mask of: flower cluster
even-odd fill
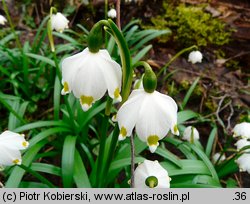
[[[65,58],[62,62],[62,82],[63,88],[61,92],[64,95],[73,92],[74,96],[79,99],[83,111],[88,111],[95,102],[103,97],[107,91],[109,96],[115,101],[122,102],[121,93],[122,71],[120,65],[112,59],[107,50],[101,48],[101,31],[97,23],[90,32],[88,40],[88,47],[81,52],[72,56]],[[163,139],[170,131],[175,135],[179,135],[177,124],[177,104],[171,97],[156,91],[157,80],[155,75],[150,66],[146,63],[142,62],[136,66],[144,66],[145,72],[143,79],[143,83],[140,89],[133,90],[128,99],[122,104],[117,113],[116,119],[120,130],[119,140],[123,140],[132,134],[134,127],[136,133],[140,139],[148,145],[151,153],[154,153],[159,145],[159,140]],[[145,186],[154,187],[169,187],[169,179],[167,171],[161,167],[159,163],[146,160],[143,164],[139,165],[135,173],[135,187]]]
[[[236,146],[238,151],[242,150],[242,148],[246,148],[248,146],[250,146],[250,141],[247,140],[250,139],[250,123],[244,122],[241,123],[236,125],[233,130],[234,134],[234,137],[238,137],[242,138],[238,140],[235,144]],[[235,161],[238,165],[240,169],[240,171],[247,171],[250,175],[250,148],[245,149],[247,150],[244,150],[242,155]]]
[[[29,145],[29,144],[25,139],[23,134],[13,133],[15,132],[9,131],[8,130],[0,134],[0,147],[1,151],[0,158],[0,166],[9,166],[17,164],[20,165],[22,161],[21,156],[20,150],[22,150],[26,149]]]

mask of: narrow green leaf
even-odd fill
[[[204,152],[194,145],[189,143],[185,143],[202,159],[202,160],[208,168],[211,173],[212,177],[219,183],[219,179],[216,171],[215,170],[213,165],[209,159]]]
[[[38,60],[42,62],[44,62],[52,66],[53,67],[55,67],[55,62],[49,58],[47,57],[45,57],[41,55],[30,53],[25,53],[26,55],[30,57]]]
[[[136,54],[132,59],[132,66],[143,58],[152,47],[152,45],[149,45],[145,47]]]
[[[198,114],[190,110],[185,110],[183,111],[179,111],[177,116],[178,120],[178,122],[176,123],[180,124],[184,122],[193,118],[195,118],[199,115]]]
[[[217,126],[215,126],[210,133],[206,147],[206,152],[205,150],[207,157],[209,157],[210,159],[212,149],[213,147],[215,138],[217,134]]]
[[[32,163],[32,164],[30,168],[34,171],[36,171],[50,174],[58,176],[61,176],[61,168],[54,165],[43,163]]]
[[[79,153],[76,148],[75,155],[74,170],[73,177],[77,187],[80,188],[91,188],[91,186],[86,169]]]
[[[56,126],[63,127],[65,128],[70,127],[65,122],[61,121],[37,121],[32,123],[26,124],[17,128],[12,131],[17,132],[21,132],[34,129],[37,128],[47,127]]]
[[[183,110],[188,102],[194,90],[198,83],[200,78],[198,77],[193,83],[189,89],[183,100],[182,104],[181,105],[181,109]]]
[[[161,164],[168,172],[170,177],[172,176],[176,176],[190,174],[198,174],[211,175],[210,171],[209,170],[206,165],[202,161],[198,160],[189,160],[183,159],[185,160],[180,160],[180,162],[182,166],[182,168],[177,167],[172,163],[164,161],[165,162],[161,162]]]
[[[72,187],[73,183],[74,168],[75,158],[75,146],[77,137],[75,136],[70,136],[70,135],[66,137],[64,141],[62,153],[62,165],[61,170],[62,168],[62,174],[63,186],[67,188],[68,188]]]
[[[180,159],[172,153],[166,149],[161,148],[163,147],[158,147],[155,153],[174,163],[177,166],[181,168],[182,166]]]
[[[33,137],[29,140],[29,147],[32,147],[33,146],[42,140],[54,134],[58,133],[69,132],[69,129],[61,127],[57,127],[53,128],[47,129],[43,131],[42,131],[38,134]]]

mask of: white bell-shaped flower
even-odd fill
[[[193,64],[197,63],[197,62],[201,63],[202,61],[202,57],[203,59],[202,53],[199,51],[193,51],[189,53],[188,60],[190,62]]]
[[[134,178],[135,188],[169,188],[171,179],[168,175],[168,174],[167,170],[162,167],[159,163],[158,161],[153,161],[145,160],[143,163],[139,164],[134,173]]]
[[[215,163],[219,163],[225,160],[226,158],[225,154],[221,155],[221,153],[218,153],[218,152],[214,154],[212,158],[212,161],[215,165]]]
[[[250,146],[250,141],[246,141],[248,140],[245,138],[238,140],[235,144],[235,145],[237,148],[237,150],[239,150],[246,146]],[[248,150],[244,150],[246,151],[250,151],[250,149]]]
[[[250,139],[250,123],[248,122],[243,122],[241,123],[236,125],[233,130],[234,133],[234,137],[239,137],[246,138]]]
[[[6,25],[4,24],[8,21],[7,20],[4,16],[0,15],[0,25]]]
[[[199,138],[199,133],[198,131],[195,127],[189,126],[187,127],[186,127],[183,133],[183,135],[182,139],[186,140],[190,142],[193,140],[198,140]]]
[[[0,135],[0,148],[1,152],[0,157],[0,166],[9,166],[17,164],[21,164],[21,155],[20,150],[26,149],[27,148],[29,144],[25,139],[23,134],[20,134],[12,132],[7,130]]]
[[[115,8],[114,10],[113,8],[109,10],[107,14],[109,18],[113,18],[111,19],[116,18],[117,14]]]
[[[151,152],[155,152],[156,149],[159,144],[158,141],[166,136],[170,129],[174,135],[178,135],[179,133],[177,126],[177,105],[173,99],[168,96],[155,91],[151,93],[144,91],[144,89],[136,89],[138,90],[133,90],[127,101],[122,105],[118,111],[117,115],[117,119],[120,130],[119,140],[122,140],[131,135],[134,127],[136,128],[136,132],[138,136],[142,141],[147,143]]]
[[[250,175],[250,155],[249,153],[245,153],[242,155],[235,161],[238,165],[241,172],[247,171]]]
[[[58,32],[63,32],[65,28],[66,30],[68,27],[69,20],[61,13],[59,12],[55,13],[57,14],[52,14],[51,19],[51,24],[52,30],[56,30]]]
[[[65,58],[62,63],[62,80],[63,88],[61,94],[66,94],[72,91],[75,97],[80,99],[80,103],[84,111],[87,111],[92,105],[96,101],[103,97],[107,90],[110,97],[117,101],[121,102],[121,97],[120,93],[121,87],[122,73],[120,65],[113,60],[111,58],[107,50],[100,50],[96,53],[91,53],[87,47],[81,52],[70,57]]]

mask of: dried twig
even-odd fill
[[[134,188],[134,175],[135,163],[134,158],[135,160],[134,156],[135,158],[135,149],[134,140],[133,133],[130,138],[131,150],[131,179],[130,184],[131,188]]]
[[[120,0],[117,0],[116,3],[116,13],[117,11],[116,21],[117,27],[121,30],[120,14],[120,2],[121,4]]]
[[[231,119],[234,113],[234,111],[232,103],[229,104],[229,105],[231,112],[230,110],[230,114],[227,119],[227,130],[230,131],[231,131],[232,127],[231,126]]]

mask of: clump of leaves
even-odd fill
[[[174,41],[179,44],[183,46],[190,46],[194,44],[201,46],[207,46],[208,44],[221,45],[225,44],[229,42],[232,31],[232,29],[226,29],[226,24],[222,22],[218,19],[213,17],[210,13],[205,12],[205,6],[189,6],[182,4],[176,7],[171,4],[164,2],[163,4],[164,12],[162,15],[151,18],[151,22],[153,23],[153,27],[160,30],[164,29],[169,28],[173,31]],[[169,39],[167,38],[163,38],[160,40],[166,41]]]

